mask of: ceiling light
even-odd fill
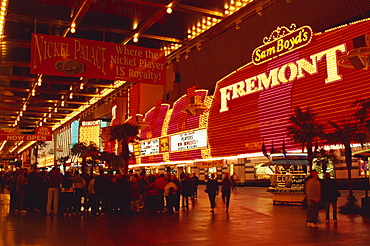
[[[139,34],[137,33],[136,33],[133,38],[133,40],[136,44],[138,42],[138,38]]]
[[[167,14],[171,14],[172,12],[172,8],[171,7],[167,7],[167,11],[166,9],[167,13]]]
[[[64,106],[65,102],[63,100],[61,103],[62,108]]]
[[[80,85],[80,90],[83,90],[84,86],[84,84],[82,82]]]
[[[58,109],[59,108],[54,108],[54,112],[57,113]]]
[[[70,93],[69,98],[72,99],[73,99],[73,93]]]

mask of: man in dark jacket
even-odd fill
[[[212,173],[210,177],[207,182],[206,187],[206,191],[208,194],[209,199],[211,207],[211,211],[210,212],[214,213],[214,207],[216,206],[215,201],[215,199],[219,192],[219,189],[217,180],[215,178],[215,174]]]
[[[325,173],[324,178],[321,183],[322,191],[321,195],[322,199],[321,201],[324,202],[326,211],[326,222],[330,222],[330,205],[332,205],[333,211],[333,219],[335,224],[337,221],[337,199],[340,194],[335,180],[330,178],[330,173],[326,172],[328,173]]]
[[[96,208],[97,210],[96,215],[104,215],[106,212],[108,204],[107,197],[108,184],[108,180],[104,174],[104,169],[100,170],[100,175],[98,175],[95,179],[94,186],[94,190],[96,193]]]
[[[229,176],[230,176],[228,172],[225,172],[224,177],[224,179],[222,181],[222,189],[221,187],[222,199],[223,201],[226,205],[226,212],[228,212],[229,205],[230,201],[230,196],[231,192],[232,182]]]
[[[40,173],[39,172],[37,167],[34,167],[32,172],[29,173],[27,177],[28,188],[26,197],[27,203],[30,209],[30,211],[34,211],[36,212],[46,208],[42,208],[42,198],[44,185],[44,180]]]

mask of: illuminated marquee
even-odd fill
[[[141,154],[142,156],[147,155],[158,154],[159,152],[159,139],[151,139],[153,140],[145,141],[141,142]]]
[[[253,51],[252,58],[252,62],[256,65],[261,64],[270,60],[278,56],[286,54],[304,46],[310,43],[313,35],[312,29],[308,26],[304,26],[296,30],[296,25],[292,24],[289,30],[286,26],[279,27],[274,31],[270,34],[269,38],[265,37],[263,40],[264,44],[258,47]]]
[[[326,60],[327,76],[324,83],[329,83],[338,81],[342,79],[342,77],[339,73],[337,62],[338,62],[338,53],[345,53],[347,49],[345,44],[341,44],[331,48],[312,55],[310,57],[310,61],[304,58],[296,61],[288,63],[264,73],[254,76],[248,78],[228,86],[220,88],[221,99],[220,112],[228,111],[228,101],[256,92],[272,88],[272,87],[303,78],[308,74],[313,75],[318,73],[318,63],[323,60]]]
[[[275,150],[282,151],[283,145],[288,152],[300,150],[301,146],[293,141],[287,133],[287,127],[291,126],[290,117],[297,107],[304,109],[308,108],[316,114],[315,121],[331,130],[331,126],[328,121],[337,123],[354,114],[357,108],[352,106],[353,102],[370,97],[368,93],[370,70],[363,69],[359,70],[348,67],[343,67],[336,64],[354,48],[353,39],[369,33],[370,27],[370,20],[366,19],[360,22],[356,22],[326,31],[314,35],[309,45],[288,54],[277,57],[259,65],[255,65],[251,62],[236,70],[218,82],[210,109],[208,123],[208,143],[210,147],[210,157],[215,158],[244,154],[261,155],[263,141],[269,153],[273,145]]]
[[[186,132],[181,134],[170,136],[170,151],[175,151],[191,149],[199,148],[203,147],[207,147],[207,130],[205,129],[201,129],[201,130]]]

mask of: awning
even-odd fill
[[[309,164],[307,159],[307,153],[288,153],[284,155],[283,153],[273,153],[275,154],[271,154],[271,161],[264,164],[262,166],[282,165],[307,165]]]
[[[352,153],[353,157],[358,158],[366,158],[370,157],[370,149],[367,149],[359,151],[353,153],[353,155]]]
[[[309,165],[308,160],[273,160],[269,162],[263,164],[262,166],[266,166],[283,165]]]

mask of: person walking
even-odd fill
[[[236,183],[239,179],[235,172],[234,172],[232,176],[231,175],[232,187],[232,191],[236,191]]]
[[[214,213],[214,209],[216,205],[215,200],[216,196],[218,196],[219,190],[218,183],[216,179],[215,178],[215,174],[212,173],[209,178],[206,185],[206,193],[208,193],[208,197],[210,202],[211,207],[211,211],[210,212]]]
[[[305,195],[308,207],[307,216],[307,226],[312,227],[317,227],[318,219],[318,215],[320,207],[319,204],[320,204],[321,194],[321,184],[318,176],[318,172],[316,170],[312,170],[310,174],[310,178],[308,179],[307,180],[304,186]]]
[[[229,176],[230,176],[228,172],[225,172],[224,175],[224,177],[222,181],[222,189],[221,187],[222,198],[223,202],[226,204],[226,212],[228,212],[230,201],[230,196],[231,192],[232,182]]]
[[[167,213],[172,214],[174,213],[174,208],[176,212],[176,204],[177,194],[179,189],[175,182],[170,177],[164,189],[164,194],[166,198],[166,203]]]
[[[199,179],[196,175],[196,173],[193,173],[192,179],[193,181],[193,186],[194,188],[192,197],[193,199],[198,198],[198,193]]]
[[[58,214],[58,210],[60,193],[60,185],[62,181],[62,176],[59,168],[54,168],[50,175],[48,183],[47,207],[46,210],[47,214],[50,215],[52,210],[55,215]],[[53,210],[52,209],[53,206]]]
[[[193,194],[194,189],[193,182],[188,173],[186,173],[181,183],[181,187],[182,203],[182,208],[188,208],[189,206],[189,196],[190,198]]]
[[[320,201],[324,202],[325,206],[326,214],[326,222],[330,222],[330,205],[332,206],[333,212],[333,219],[334,223],[337,223],[337,202],[338,198],[340,195],[340,193],[337,187],[336,181],[330,177],[330,173],[326,172],[324,176],[324,178],[321,183],[322,187],[322,191],[321,196],[322,200]]]

